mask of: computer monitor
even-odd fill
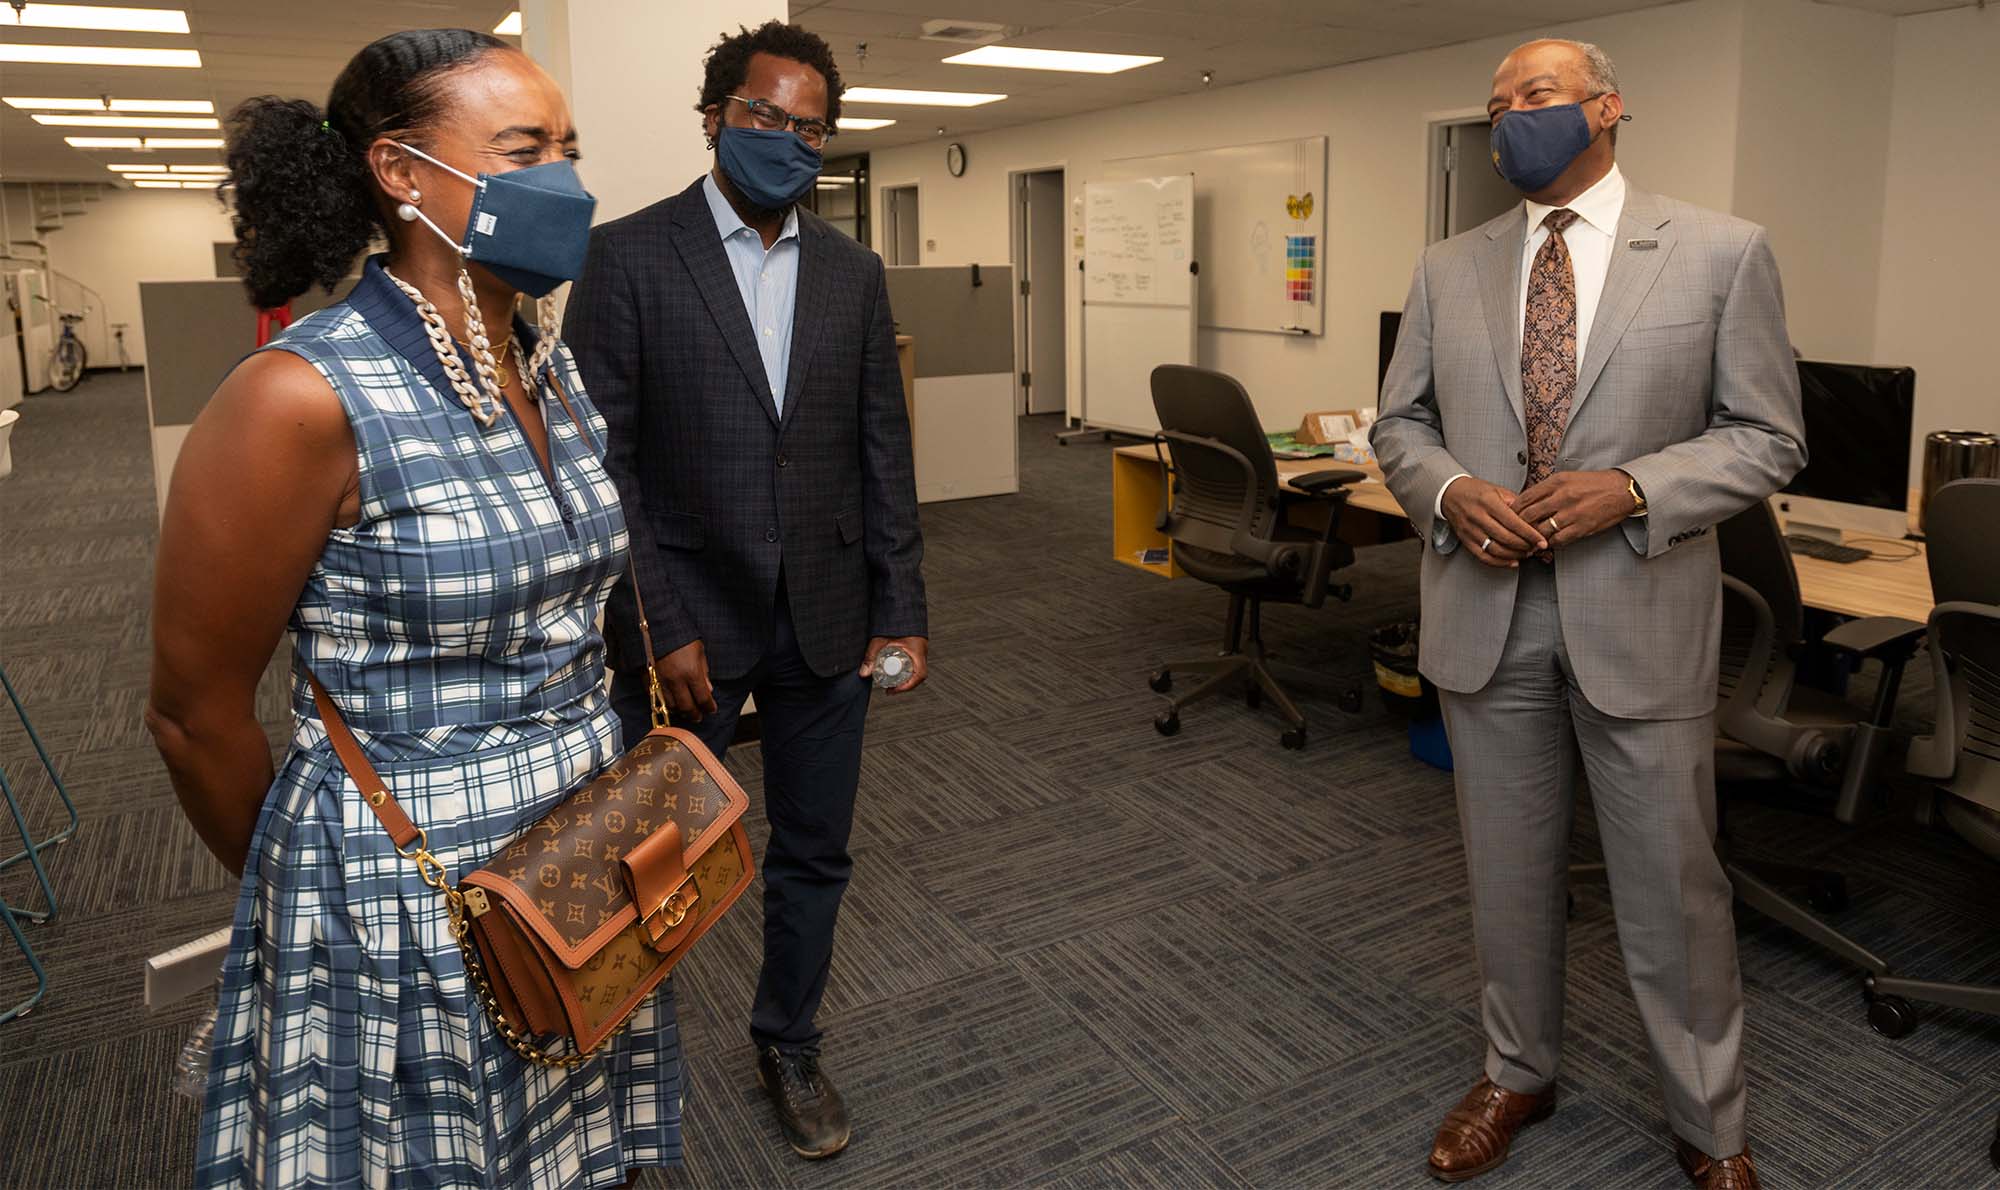
[[[1378,398],[1388,369],[1393,357],[1400,325],[1401,311],[1383,311],[1380,315],[1378,336]]]
[[[1909,460],[1914,408],[1914,370],[1907,367],[1880,367],[1802,360],[1798,364],[1809,462],[1774,499],[1787,531],[1839,540],[1843,532],[1896,539],[1908,533]]]

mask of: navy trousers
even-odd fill
[[[774,641],[768,654],[744,677],[713,684],[717,711],[688,726],[718,757],[727,750],[746,699],[754,694],[760,719],[766,813],[770,829],[762,869],[764,884],[764,956],[750,1022],[750,1034],[760,1050],[771,1045],[788,1052],[817,1046],[821,1035],[815,1022],[829,970],[838,910],[853,867],[848,850],[871,683],[848,670],[828,679],[814,674],[801,655],[782,576],[776,600]],[[651,728],[651,712],[644,673],[620,672],[613,677],[613,701],[629,747]]]

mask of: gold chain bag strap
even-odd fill
[[[648,667],[653,728],[639,743],[455,887],[444,864],[429,849],[429,840],[389,792],[315,674],[305,671],[333,750],[398,850],[444,899],[470,982],[501,1036],[523,1059],[568,1069],[582,1065],[627,1022],[646,997],[748,888],[754,861],[741,820],[749,799],[697,737],[668,725],[668,706],[656,674]],[[647,658],[655,656],[635,572],[630,573]],[[571,420],[590,437],[550,368],[548,378]],[[564,1053],[550,1055],[537,1040],[556,1036],[569,1041]]]

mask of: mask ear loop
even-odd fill
[[[457,279],[457,288],[465,311],[466,333],[465,341],[470,348],[482,392],[490,403],[490,414],[473,411],[488,426],[506,406],[498,378],[498,369],[469,274],[466,268],[467,250],[413,204],[405,203],[398,208],[399,217],[419,219],[455,251],[460,261]],[[391,141],[400,148],[483,190],[485,182],[470,176],[410,145]]]

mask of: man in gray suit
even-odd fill
[[[1567,847],[1579,763],[1596,807],[1626,965],[1660,1076],[1681,1165],[1698,1187],[1755,1187],[1744,1131],[1742,1004],[1728,882],[1714,853],[1713,739],[1720,622],[1719,557],[1712,526],[1776,490],[1804,464],[1803,427],[1776,266],[1761,227],[1629,187],[1614,164],[1615,128],[1624,113],[1613,66],[1598,48],[1574,42],[1536,41],[1514,50],[1496,72],[1490,104],[1495,164],[1527,201],[1481,227],[1428,248],[1416,270],[1372,438],[1389,484],[1423,538],[1421,671],[1441,690],[1468,862],[1488,1050],[1483,1077],[1446,1117],[1428,1162],[1441,1181],[1467,1180],[1503,1162],[1516,1131],[1553,1111],[1562,1022]]]

